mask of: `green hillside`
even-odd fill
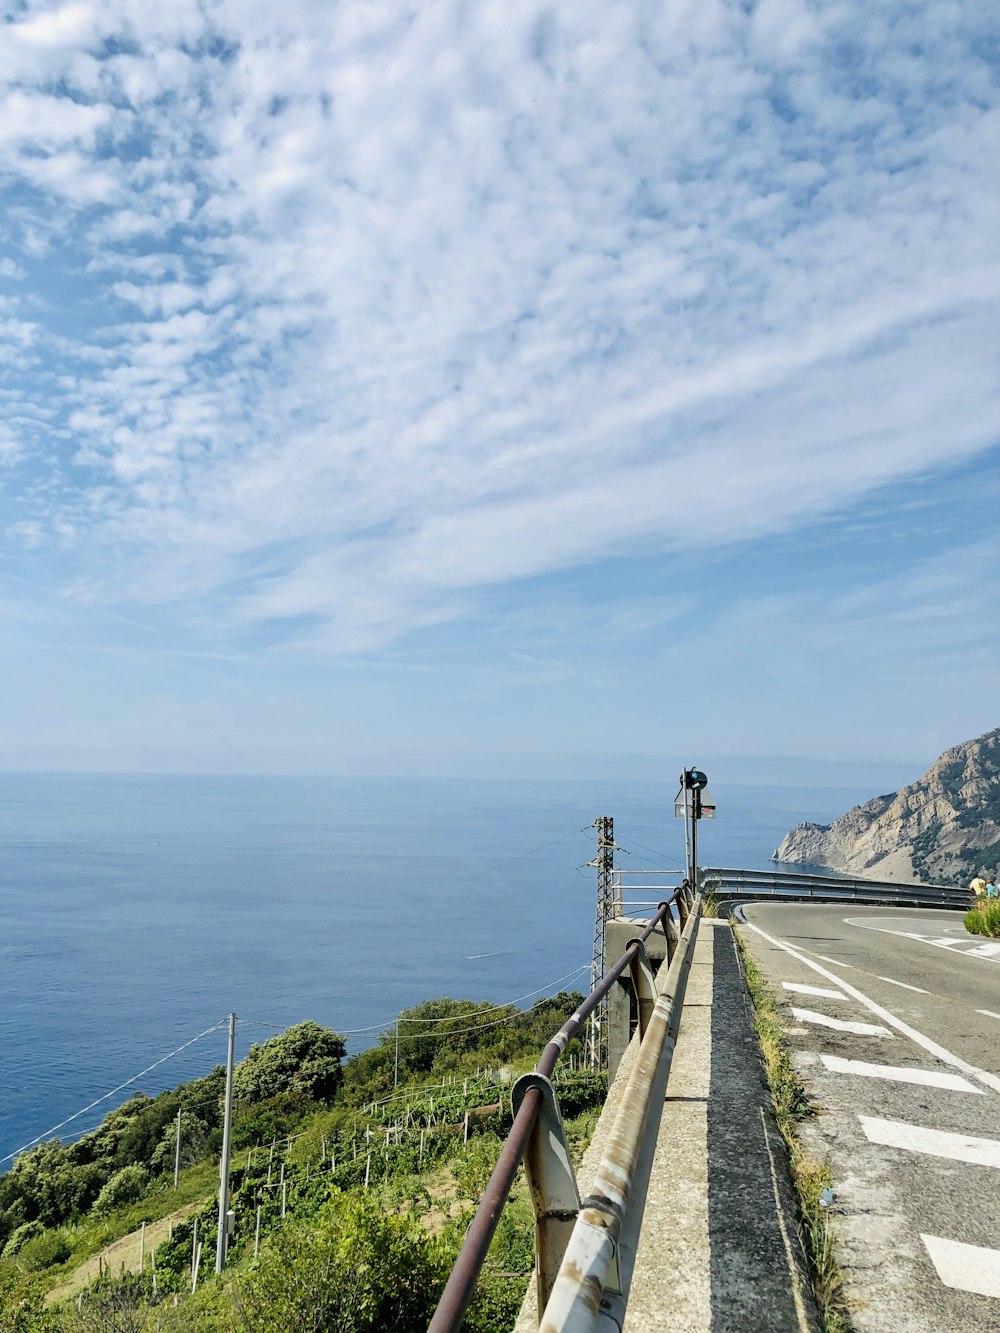
[[[449,999],[432,1000],[404,1013],[398,1055],[391,1031],[372,1049],[345,1060],[343,1039],[331,1030],[306,1022],[254,1047],[235,1070],[231,1203],[236,1218],[226,1271],[216,1278],[218,1160],[221,1152],[224,1069],[152,1098],[138,1093],[75,1143],[47,1142],[22,1155],[0,1182],[0,1333],[150,1333],[154,1330],[212,1330],[221,1333],[284,1333],[288,1330],[423,1331],[509,1127],[511,1078],[534,1064],[543,1044],[580,1003],[580,995],[563,993],[525,1011]],[[518,1182],[501,1224],[465,1326],[472,1333],[504,1333],[511,1327],[533,1264],[533,1220],[525,1186]],[[580,1052],[572,1042],[563,1061],[560,1098],[574,1150],[582,1153],[607,1090],[605,1076],[571,1069]],[[174,1189],[177,1113],[181,1111],[181,1176]],[[201,1253],[195,1284],[192,1260]]]

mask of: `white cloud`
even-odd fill
[[[9,31],[2,168],[20,197],[11,232],[69,283],[82,271],[98,286],[68,332],[53,314],[50,346],[87,367],[60,380],[75,467],[61,453],[45,498],[47,519],[72,524],[94,595],[175,601],[217,598],[225,624],[306,618],[318,639],[354,647],[466,613],[479,588],[633,550],[749,539],[806,522],[895,480],[984,450],[997,439],[996,306],[1000,285],[995,91],[976,52],[978,15],[967,8],[914,5],[893,16],[856,3],[820,8],[771,0],[748,13],[720,2],[618,10],[584,2],[556,13],[532,0],[476,9],[440,0],[420,6],[223,3],[149,7],[113,1],[56,8],[30,4]]]

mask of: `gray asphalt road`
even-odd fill
[[[833,1214],[846,1291],[857,1333],[941,1333],[945,1330],[1000,1330],[1000,945],[965,934],[961,913],[768,902],[746,907],[743,937],[779,1000],[794,1060],[819,1113],[803,1125],[803,1141],[812,1157],[830,1164],[835,1190]]]

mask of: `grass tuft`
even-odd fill
[[[833,1237],[828,1214],[820,1202],[822,1194],[832,1183],[828,1165],[815,1162],[807,1156],[797,1135],[800,1121],[816,1113],[793,1067],[775,1002],[759,970],[746,949],[738,931],[733,930],[741,955],[754,1013],[754,1025],[759,1038],[779,1129],[788,1147],[790,1172],[798,1200],[801,1238],[823,1333],[851,1333],[851,1326],[843,1295],[841,1274],[834,1252]]]
[[[721,887],[721,883],[718,877],[702,871],[698,875],[698,887],[702,894],[702,916],[708,919],[719,919],[721,915],[719,894]]]
[[[990,899],[971,908],[966,914],[964,920],[965,927],[968,932],[991,937],[1000,937],[1000,899]]]

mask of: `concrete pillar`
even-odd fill
[[[610,991],[607,999],[608,1009],[608,1066],[609,1084],[614,1080],[622,1058],[635,1030],[638,1020],[636,1000],[627,970]],[[648,921],[626,918],[619,918],[606,923],[606,958],[610,966],[620,958],[631,939],[638,938]],[[666,957],[666,941],[661,931],[657,930],[646,940],[645,947],[655,976]],[[671,921],[668,927],[676,934],[676,923]]]

